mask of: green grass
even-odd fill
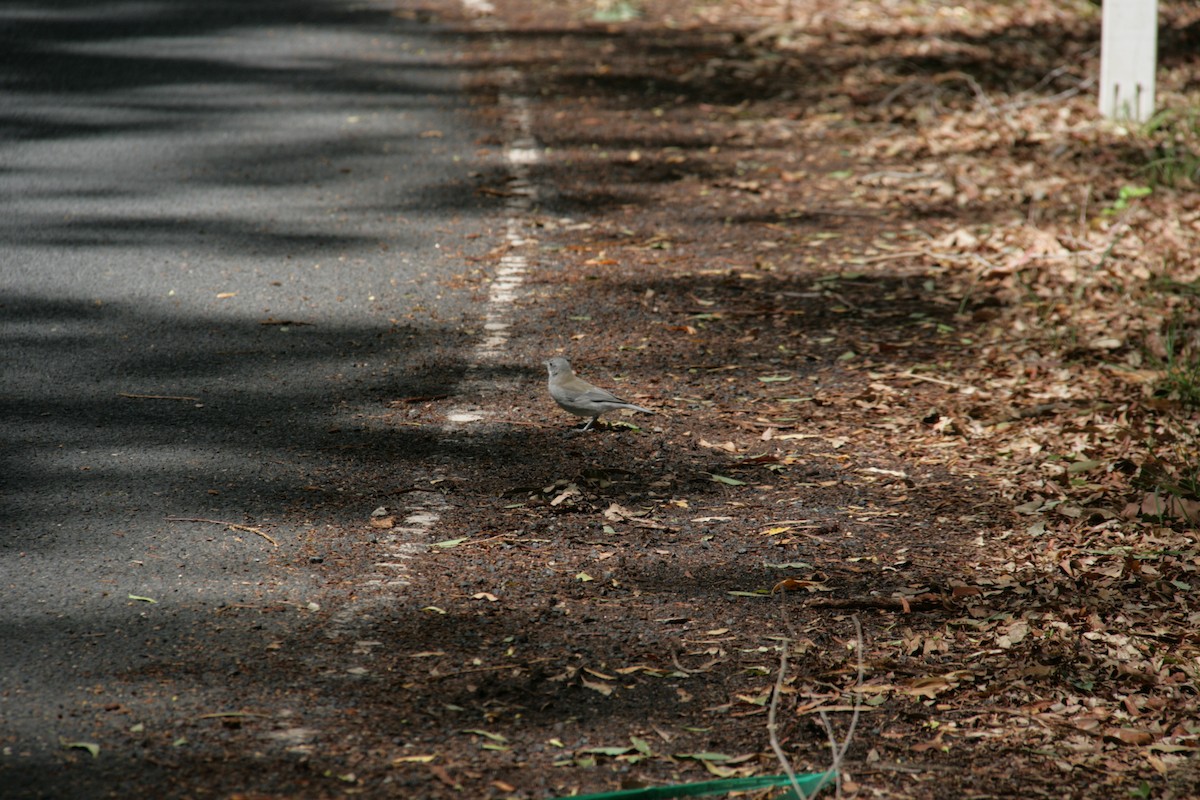
[[[1164,376],[1159,387],[1160,393],[1174,399],[1189,407],[1200,407],[1200,349],[1194,346],[1188,347],[1186,336],[1180,324],[1172,323],[1168,328],[1164,342],[1166,357],[1164,363]]]
[[[1200,109],[1194,108],[1165,109],[1155,114],[1144,126],[1144,133],[1153,140],[1153,146],[1148,153],[1146,164],[1141,169],[1152,185],[1161,185],[1176,187],[1189,183],[1194,186],[1200,185]]]

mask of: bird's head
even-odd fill
[[[571,365],[567,359],[563,357],[553,357],[544,362],[552,378],[558,375],[566,375],[572,373]]]

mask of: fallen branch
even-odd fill
[[[870,212],[830,208],[822,208],[818,209],[808,209],[798,212],[797,216],[802,217],[808,215],[871,218],[878,218],[882,215],[877,212]]]
[[[739,427],[760,428],[775,428],[779,430],[795,429],[802,427],[802,423],[778,422],[763,422],[755,420],[748,420],[732,419],[732,423]],[[819,438],[816,434],[812,438]]]
[[[230,522],[203,518],[194,518],[172,517],[170,516],[165,518],[167,521],[176,522],[187,522],[202,523],[222,525],[230,528],[255,534],[265,539],[275,547],[279,546],[277,541],[259,528]]]
[[[198,720],[235,718],[244,718],[253,717],[266,718],[271,715],[252,712],[236,711],[234,712],[221,712],[207,713],[194,718]]]
[[[941,385],[961,390],[968,389],[979,390],[975,387],[929,376],[920,375],[915,373],[911,370],[895,374],[895,378],[907,378]]]
[[[845,609],[866,609],[893,610],[909,613],[914,609],[941,608],[945,607],[945,599],[942,595],[933,593],[924,593],[913,597],[869,598],[814,598],[807,601],[805,605],[821,607]]]
[[[865,265],[909,258],[915,258],[929,255],[928,251],[899,251],[896,252],[858,258],[855,263],[861,265]]]
[[[671,658],[673,664],[677,670],[689,676],[711,671],[712,667],[719,664],[725,660],[721,658],[715,658],[698,668],[694,669],[685,668],[679,661],[677,652],[672,652]]]
[[[519,663],[472,668],[465,669],[447,673],[431,674],[429,680],[442,680],[470,674],[497,671],[508,669],[520,669],[535,664],[554,660],[556,657],[542,657]]]
[[[554,429],[561,428],[561,425],[540,423],[535,422],[509,419],[497,419],[494,423],[545,429]]]
[[[444,393],[440,394],[416,395],[399,398],[389,401],[387,405],[392,408],[401,407],[407,404],[413,404],[438,401],[450,398],[449,394]]]
[[[513,532],[507,532],[481,539],[469,540],[462,542],[459,546],[479,545],[503,539],[510,539],[519,534]]]
[[[952,772],[957,768],[947,765],[933,765],[913,766],[901,764],[883,763],[878,763],[865,767],[859,767],[858,772],[868,774],[875,773],[896,772],[908,774],[919,774],[927,772]]]
[[[157,395],[147,394],[139,394],[122,392],[118,392],[116,396],[131,399],[162,400],[184,401],[199,402],[201,398],[197,397],[185,396]]]

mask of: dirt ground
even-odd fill
[[[527,376],[521,396],[487,398],[493,413],[486,424],[446,428],[445,365],[431,358],[422,394],[391,398],[367,424],[395,438],[396,473],[353,477],[379,488],[380,515],[317,530],[305,550],[356,605],[330,609],[309,638],[279,640],[244,674],[308,700],[293,729],[295,768],[270,795],[240,792],[235,777],[185,795],[239,797],[537,798],[782,771],[769,733],[773,699],[778,744],[796,771],[823,771],[833,763],[829,738],[852,736],[840,765],[845,798],[1194,797],[1200,794],[1200,701],[1197,409],[1186,378],[1200,346],[1200,199],[1193,180],[1146,164],[1185,165],[1200,129],[1182,113],[1151,135],[1100,121],[1088,77],[1098,73],[1099,12],[1088,3],[878,2],[499,2],[487,25],[441,0],[416,11],[462,29],[481,126],[502,126],[501,92],[527,95],[543,159],[530,174],[541,190],[528,233],[538,240],[503,368]],[[660,413],[622,417],[585,434],[544,393],[541,360],[566,354],[584,376]],[[1200,12],[1165,2],[1161,99],[1173,109],[1195,105],[1200,79]],[[380,550],[406,541],[420,551],[401,594],[388,588]],[[483,296],[504,252],[500,247],[445,288]],[[434,508],[454,540],[405,531],[404,514]],[[325,649],[355,644],[360,672],[330,670]],[[478,175],[478,189],[502,204],[512,188],[501,173]],[[231,750],[254,719],[225,720]]]

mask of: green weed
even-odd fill
[[[1165,356],[1164,365],[1164,376],[1159,387],[1159,393],[1179,400],[1182,404],[1192,407],[1200,407],[1200,348],[1190,341],[1181,323],[1173,322],[1168,328],[1164,341]]]
[[[1195,108],[1165,109],[1155,114],[1145,125],[1144,132],[1155,141],[1148,155],[1147,162],[1141,169],[1152,185],[1178,186],[1184,183],[1200,184],[1200,109]]]
[[[1117,199],[1111,204],[1103,209],[1102,214],[1108,216],[1113,215],[1125,210],[1131,205],[1131,201],[1150,195],[1153,191],[1152,187],[1127,185],[1121,187]]]

